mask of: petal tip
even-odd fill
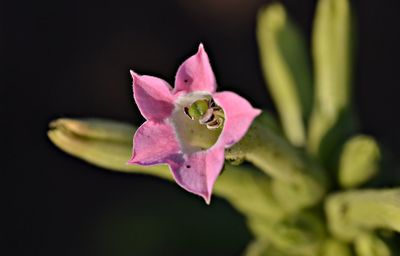
[[[136,164],[137,164],[137,162],[134,158],[133,156],[131,159],[126,162],[127,165]]]
[[[130,70],[130,75],[131,73],[132,78],[134,78],[138,76],[138,74],[132,70]]]
[[[254,108],[254,112],[253,110],[255,117],[259,116],[262,112],[262,110],[260,109]]]
[[[140,161],[138,161],[136,152],[135,151],[137,150],[133,149],[132,152],[131,158],[127,161],[128,166],[130,164],[140,164]]]
[[[209,205],[210,205],[211,201],[211,196],[203,196],[203,200],[204,199],[206,204]]]
[[[204,47],[203,43],[200,43],[198,49],[199,53],[201,51],[204,51]]]

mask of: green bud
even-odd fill
[[[62,118],[54,121],[50,123],[50,129],[48,132],[49,139],[57,146],[64,151],[83,160],[100,167],[115,171],[124,172],[139,172],[154,175],[173,180],[166,166],[154,166],[146,167],[138,165],[128,165],[127,162],[131,157],[132,145],[132,140],[133,134],[136,128],[128,124],[102,119],[80,119],[82,120]]]
[[[378,146],[374,139],[370,137],[362,135],[359,135],[352,138],[345,144],[340,158],[339,175],[339,181],[341,185],[346,188],[352,188],[358,186],[367,181],[377,173],[380,159],[380,151]]]

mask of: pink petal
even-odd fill
[[[163,122],[145,121],[137,130],[134,136],[134,145],[132,157],[128,163],[132,164],[151,165],[165,163],[169,164],[172,167],[180,166],[184,160],[180,152],[180,147],[175,135],[173,128],[168,124]]]
[[[218,146],[222,144],[226,147],[230,147],[241,139],[246,133],[254,119],[257,116],[261,113],[261,110],[253,108],[248,101],[235,93],[227,91],[213,94],[213,97],[216,103],[224,110],[225,116],[225,121],[223,130],[217,142]]]
[[[149,76],[141,76],[132,71],[131,70],[131,74],[133,79],[133,86],[134,98],[137,105],[142,115],[148,120],[160,121],[169,116],[170,116],[174,108],[173,101],[173,96],[171,92],[172,89],[168,83],[161,79],[155,77]]]
[[[210,202],[213,186],[223,167],[224,161],[224,150],[223,146],[218,148],[212,148],[206,151],[200,151],[187,156],[186,161],[179,167],[171,167],[176,182],[182,187],[188,191],[203,197],[208,205]]]
[[[194,91],[207,91],[213,93],[216,89],[216,83],[214,74],[210,65],[209,59],[207,53],[206,53],[202,44],[200,44],[199,48],[197,53],[186,60],[179,68],[177,72],[175,83],[175,87],[174,92],[183,91],[189,92]]]

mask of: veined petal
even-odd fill
[[[261,113],[261,110],[253,108],[248,101],[235,93],[227,91],[213,94],[213,97],[216,103],[223,109],[225,116],[224,128],[217,142],[218,145],[223,145],[226,147],[230,147],[241,139],[246,133],[255,117]]]
[[[206,91],[211,93],[215,92],[216,88],[216,83],[214,74],[211,67],[207,53],[206,53],[202,44],[200,44],[199,48],[197,53],[186,60],[179,68],[176,76],[174,92],[183,91],[189,92],[196,91]]]
[[[185,161],[182,165],[175,167],[171,167],[176,182],[182,187],[188,191],[203,197],[208,205],[210,202],[213,186],[223,167],[224,161],[224,150],[223,146],[218,148],[212,148],[206,151],[201,151],[188,155]]]
[[[139,75],[132,71],[131,70],[131,74],[133,79],[133,86],[134,98],[142,115],[148,120],[160,121],[164,119],[170,115],[174,108],[173,101],[172,89],[169,84],[165,81],[161,79],[151,76]]]
[[[166,163],[175,168],[183,163],[183,157],[180,151],[180,147],[175,135],[173,128],[167,123],[162,122],[146,121],[137,130],[134,136],[134,144],[132,158],[127,162],[131,164],[150,165]]]

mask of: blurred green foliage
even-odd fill
[[[353,30],[351,10],[348,0],[320,0],[317,5],[312,38],[312,68],[304,38],[281,4],[276,3],[267,6],[260,11],[258,18],[257,34],[260,57],[266,82],[278,109],[280,124],[266,112],[255,120],[247,135],[238,143],[225,152],[227,163],[214,188],[214,195],[224,198],[245,217],[254,239],[245,252],[247,256],[275,255],[334,256],[386,256],[399,254],[399,245],[393,232],[400,232],[400,188],[390,188],[383,184],[377,188],[368,188],[369,181],[381,174],[381,150],[374,138],[357,133],[351,99],[352,53],[353,44],[352,40]],[[132,137],[135,127],[109,120],[95,119],[60,119],[51,123],[48,135],[52,142],[66,152],[95,165],[115,171],[148,174],[173,180],[166,166],[154,166],[148,167],[127,165],[131,150]],[[246,161],[253,165],[239,165]]]

